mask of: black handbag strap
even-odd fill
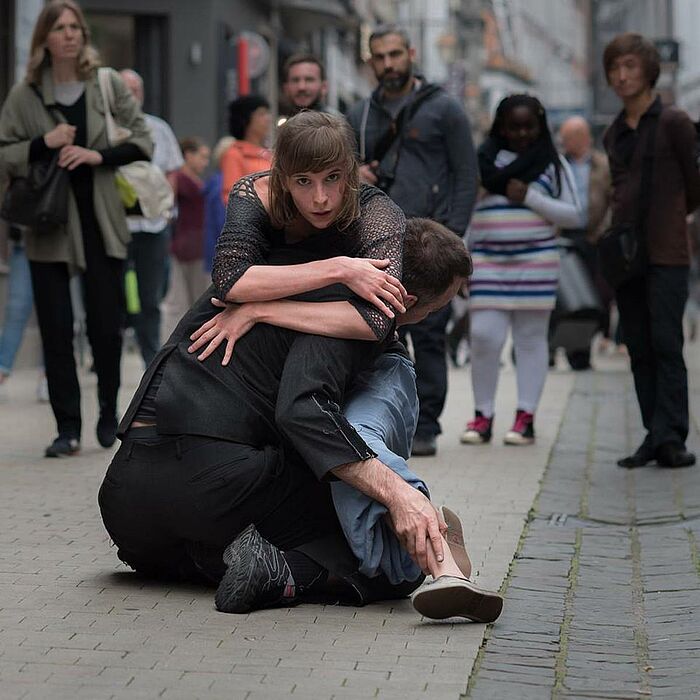
[[[651,119],[650,125],[642,158],[642,172],[639,195],[638,208],[637,230],[639,231],[642,242],[646,243],[646,226],[651,204],[652,184],[654,166],[656,134],[660,117],[655,115]]]
[[[37,97],[43,107],[52,119],[59,123],[63,123],[63,115],[61,111],[55,107],[47,105],[44,101],[43,96],[35,84],[30,83],[30,87]]]

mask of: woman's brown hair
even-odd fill
[[[359,217],[359,170],[355,152],[356,148],[354,134],[345,120],[341,117],[314,111],[303,111],[289,119],[279,130],[269,179],[270,205],[270,221],[275,228],[282,228],[290,223],[299,214],[286,185],[286,179],[301,172],[317,173],[337,165],[342,169],[345,179],[345,190],[341,210],[335,222],[339,230],[343,230]]]
[[[74,13],[81,28],[83,39],[83,46],[77,58],[77,69],[78,77],[82,80],[88,79],[100,64],[98,52],[90,43],[90,32],[84,16],[78,4],[72,0],[52,0],[42,10],[37,19],[32,36],[26,78],[27,82],[36,84],[40,82],[43,68],[50,65],[51,58],[46,43],[48,35],[56,22],[65,10],[69,10]]]
[[[632,54],[640,57],[647,80],[652,88],[656,85],[660,72],[660,56],[656,47],[651,41],[640,34],[632,32],[628,32],[615,36],[606,47],[603,54],[603,63],[606,79],[610,83],[609,75],[615,61],[622,56]]]

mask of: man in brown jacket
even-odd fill
[[[644,274],[621,285],[616,292],[624,339],[629,349],[637,396],[647,436],[635,453],[618,461],[619,466],[630,468],[642,466],[655,459],[660,467],[692,466],[696,456],[686,450],[685,442],[688,432],[688,398],[687,375],[683,357],[683,313],[688,294],[689,248],[686,215],[700,204],[700,175],[695,160],[695,129],[687,115],[676,107],[664,106],[654,89],[660,70],[659,54],[653,44],[639,34],[629,33],[616,36],[605,49],[603,62],[608,82],[623,103],[623,109],[605,134],[604,143],[609,158],[613,186],[612,225],[635,223],[638,217],[643,169],[651,162],[652,176],[645,228],[648,263]],[[649,143],[653,145],[651,160],[644,157]]]
[[[608,160],[604,152],[594,149],[589,123],[582,116],[575,116],[563,121],[559,131],[559,137],[564,155],[569,163],[574,179],[574,184],[583,213],[580,228],[563,230],[562,235],[572,241],[586,267],[607,312],[601,322],[601,329],[605,332],[609,329],[609,309],[612,299],[612,294],[608,286],[602,282],[595,244],[609,222],[609,210],[611,194],[611,181]],[[590,368],[590,347],[584,349],[567,351],[567,358],[572,369],[583,370]]]

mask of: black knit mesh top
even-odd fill
[[[254,187],[254,181],[270,173],[263,172],[243,177],[234,186],[229,195],[225,224],[217,243],[212,272],[212,278],[219,298],[223,300],[232,287],[250,266],[266,263],[274,231],[268,214]],[[335,234],[344,244],[339,254],[355,257],[391,260],[386,272],[401,280],[403,247],[405,231],[405,217],[397,205],[379,189],[368,185],[362,185],[359,192],[360,217],[341,233],[333,227],[317,235]],[[382,313],[371,303],[361,299],[349,301],[360,313],[379,340],[385,339],[393,327],[394,321]]]

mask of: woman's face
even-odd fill
[[[508,148],[517,153],[522,153],[540,137],[540,129],[538,117],[529,107],[523,105],[513,108],[505,117],[503,131],[502,135],[508,143]]]
[[[82,29],[77,17],[73,11],[65,8],[50,30],[46,40],[46,47],[54,61],[76,60],[84,45],[84,41]]]
[[[272,125],[272,119],[270,111],[267,107],[260,106],[252,114],[246,132],[246,136],[254,141],[264,142],[268,136]]]
[[[303,218],[315,228],[320,229],[328,228],[337,218],[342,208],[346,183],[343,169],[339,164],[317,173],[299,173],[287,178],[287,187],[297,209]]]

